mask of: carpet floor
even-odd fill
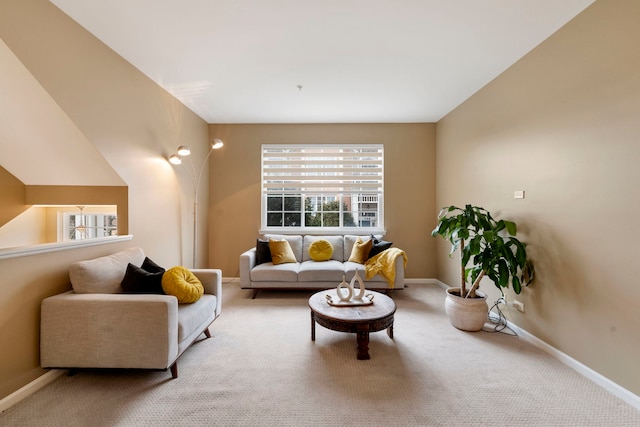
[[[547,354],[518,337],[496,332],[463,333],[449,325],[444,312],[444,291],[436,285],[414,285],[392,294],[397,306],[393,341],[383,331],[372,333],[370,339],[370,360],[357,361],[355,335],[331,331],[317,325],[315,342],[310,341],[310,316],[307,301],[312,291],[261,292],[256,299],[233,283],[225,283],[223,290],[223,311],[211,328],[212,338],[199,340],[179,358],[179,378],[172,380],[169,372],[83,370],[73,376],[62,376],[0,415],[0,425],[7,426],[399,426],[640,426],[640,412]]]

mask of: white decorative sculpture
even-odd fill
[[[357,268],[355,274],[350,283],[350,287],[354,293],[355,289],[354,283],[357,281],[359,285],[359,291],[357,295],[353,295],[353,299],[357,300],[361,300],[364,298],[365,294],[365,288],[363,280],[360,277],[358,273],[358,272]]]
[[[374,295],[370,294],[365,295],[366,289],[363,281],[356,270],[355,274],[349,284],[346,281],[344,275],[342,282],[337,287],[336,291],[339,301],[334,302],[331,295],[327,294],[326,299],[330,305],[341,306],[367,305],[372,304]],[[355,288],[355,283],[358,282],[358,289]]]
[[[342,281],[338,286],[336,290],[337,295],[340,300],[343,301],[350,301],[353,295],[353,288],[352,284],[347,284],[345,280],[345,276],[343,276],[343,280]],[[347,291],[347,295],[344,295],[341,289],[344,289],[345,287]]]

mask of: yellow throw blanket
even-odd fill
[[[364,265],[365,269],[366,279],[369,280],[378,273],[385,278],[389,284],[389,288],[393,289],[395,285],[395,278],[396,260],[398,256],[403,256],[404,259],[403,264],[406,269],[407,257],[404,251],[398,248],[389,248],[367,260]]]

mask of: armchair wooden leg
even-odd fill
[[[211,334],[208,328],[207,327],[204,331],[204,333],[207,338],[211,338]]]
[[[172,365],[171,365],[170,369],[172,376],[174,379],[178,377],[178,372],[177,361]]]

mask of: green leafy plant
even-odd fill
[[[526,245],[516,238],[517,228],[515,222],[504,220],[495,220],[488,211],[483,208],[470,205],[466,205],[464,209],[454,206],[449,206],[442,209],[438,215],[438,224],[431,233],[433,237],[441,236],[451,243],[450,257],[459,249],[461,253],[461,296],[467,298],[473,298],[482,278],[487,276],[503,294],[503,288],[511,286],[516,294],[520,294],[522,287],[528,285],[534,278],[534,268],[527,256]],[[467,292],[467,281],[472,284]]]

